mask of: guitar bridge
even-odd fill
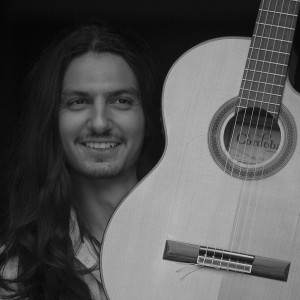
[[[167,240],[165,246],[163,259],[178,262],[193,264],[205,267],[213,268],[219,270],[223,270],[241,273],[283,281],[287,281],[290,266],[290,262],[264,257],[251,255],[219,249],[174,241]]]
[[[231,252],[223,250],[200,246],[196,264],[202,266],[225,270],[238,272],[245,273],[251,273],[253,261],[254,261],[254,256],[251,256],[235,252]]]

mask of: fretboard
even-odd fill
[[[251,107],[256,107],[261,108],[272,114],[276,119],[280,110],[281,101],[285,82],[287,74],[287,70],[297,19],[300,4],[300,0],[262,0],[260,6],[253,37],[252,38],[242,82],[239,97],[238,110]]]

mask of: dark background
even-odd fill
[[[69,24],[92,17],[97,17],[101,19],[134,29],[147,39],[156,55],[160,60],[163,73],[165,76],[173,63],[186,51],[192,47],[208,39],[227,36],[241,36],[250,37],[253,31],[260,0],[163,0],[159,1],[115,0],[8,0],[2,1],[1,20],[1,106],[0,114],[1,142],[1,158],[13,137],[13,131],[16,121],[15,117],[19,107],[18,100],[20,93],[20,87],[26,74],[37,57],[44,48],[60,30]],[[291,79],[295,88],[300,91],[300,69],[298,61],[300,50],[300,26],[298,21],[292,58]]]

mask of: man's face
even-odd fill
[[[114,178],[121,176],[136,176],[136,164],[142,149],[145,130],[145,120],[141,102],[138,84],[135,75],[125,60],[120,56],[109,53],[96,53],[90,52],[72,60],[67,69],[63,81],[61,106],[59,114],[59,126],[60,136],[68,164],[75,173],[95,179]]]

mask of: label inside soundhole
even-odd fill
[[[264,110],[256,108],[247,108],[249,109],[242,110],[231,118],[226,126],[224,134],[224,144],[232,160],[238,163],[249,165],[254,165],[263,163],[271,159],[278,149],[280,144],[281,136],[280,129],[275,118]]]
[[[281,103],[279,118],[275,118],[264,110],[257,108],[247,108],[236,113],[237,107],[237,98],[232,98],[222,106],[216,112],[211,121],[208,131],[208,146],[212,157],[221,170],[230,176],[245,180],[259,180],[277,173],[280,169],[284,167],[292,156],[297,142],[297,132],[295,123],[292,116],[286,107]]]

